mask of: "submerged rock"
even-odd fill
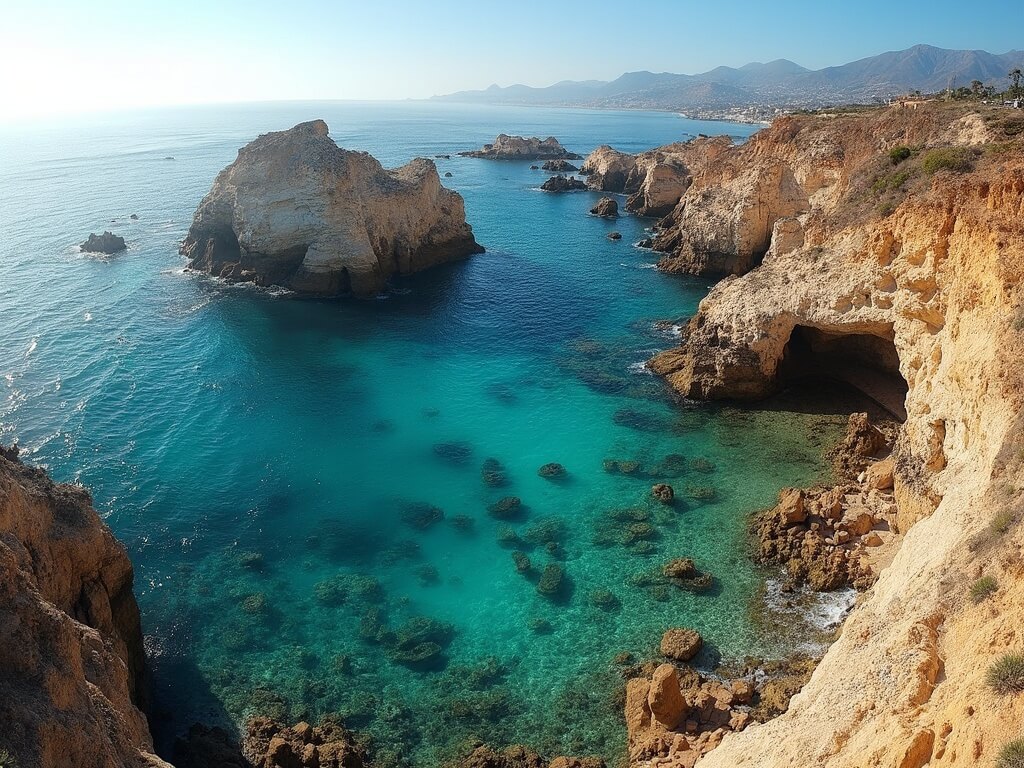
[[[550,192],[561,192],[582,190],[586,189],[585,183],[573,176],[566,176],[559,174],[550,178],[541,185],[542,190]]]
[[[652,486],[652,495],[663,504],[671,504],[674,500],[674,491],[671,485],[660,483]]]
[[[80,249],[84,252],[103,253],[108,255],[124,251],[127,247],[124,238],[109,231],[105,231],[100,235],[91,232],[87,240],[80,244]]]
[[[555,563],[550,563],[545,567],[537,584],[537,592],[548,597],[554,597],[558,596],[563,592],[565,575],[562,566]]]
[[[541,466],[538,470],[538,476],[548,479],[556,479],[565,477],[568,473],[560,463],[551,462]]]
[[[615,241],[622,239],[622,234],[616,231],[613,231],[607,235],[607,239]]]
[[[507,496],[489,505],[487,509],[490,516],[496,519],[503,520],[509,520],[514,519],[520,516],[522,512],[522,507],[521,498],[514,496]]]
[[[425,530],[444,520],[445,515],[443,510],[426,502],[407,502],[402,505],[401,519],[404,524],[417,530]]]
[[[618,205],[615,199],[610,197],[604,197],[599,200],[597,204],[590,209],[590,213],[599,217],[614,218],[618,216]]]
[[[329,138],[327,125],[321,120],[299,124],[290,130],[264,134],[241,149],[236,160],[219,174],[198,209],[180,251],[189,258],[188,268],[235,281],[248,281],[263,285],[280,285],[301,294],[324,296],[371,296],[381,291],[394,274],[408,274],[482,251],[466,221],[462,197],[441,186],[433,161],[419,158],[396,170],[386,170],[369,154],[341,149]]]
[[[485,460],[481,469],[481,478],[484,484],[489,487],[501,487],[507,484],[507,476],[500,461],[494,458],[489,458]]]
[[[434,455],[445,462],[458,466],[464,465],[468,462],[472,455],[472,446],[464,442],[455,441],[435,444],[433,448]]]
[[[517,160],[580,159],[580,156],[565,149],[555,137],[549,137],[543,140],[535,137],[528,138],[499,134],[493,144],[486,144],[479,150],[460,152],[459,155],[468,157],[504,160]]]

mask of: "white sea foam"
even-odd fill
[[[628,369],[631,373],[643,375],[654,375],[648,366],[646,361],[640,361],[629,365]]]

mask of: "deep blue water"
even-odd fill
[[[746,558],[745,514],[770,502],[779,486],[808,482],[822,473],[821,451],[839,420],[787,410],[747,411],[679,404],[641,363],[673,343],[673,326],[692,314],[709,284],[656,272],[654,254],[632,247],[652,222],[627,215],[612,223],[586,215],[597,194],[548,195],[536,189],[546,176],[528,166],[455,157],[503,132],[556,137],[582,155],[603,143],[634,152],[701,133],[748,136],[751,127],[685,120],[673,114],[409,104],[293,103],[158,111],[0,130],[0,442],[16,441],[60,480],[84,483],[134,561],[158,704],[154,724],[161,746],[196,719],[239,721],[255,709],[295,720],[337,711],[374,737],[378,763],[429,765],[471,734],[496,744],[526,742],[544,750],[618,755],[624,744],[616,653],[650,657],[666,627],[684,624],[700,629],[709,643],[708,659],[778,652],[778,628],[758,619],[764,578]],[[215,174],[256,134],[323,117],[341,146],[371,152],[387,166],[444,153],[438,169],[466,199],[467,215],[487,253],[404,281],[387,297],[372,301],[305,302],[184,273],[177,246]],[[652,480],[607,473],[605,459],[638,460],[649,472],[674,453],[686,457],[675,508],[662,508],[649,499]],[[675,556],[690,556],[717,577],[715,589],[701,595],[649,585],[642,577]],[[130,250],[110,259],[81,254],[74,244],[105,228],[126,236]],[[392,649],[405,634],[443,646],[431,669],[416,668]],[[552,562],[565,570],[563,590],[555,601],[537,593],[537,574]],[[492,520],[486,506],[509,494],[523,500],[518,520]],[[507,485],[489,488],[480,471],[488,457],[499,461]],[[564,483],[542,479],[536,469],[553,460],[569,469]],[[512,556],[517,548],[531,559],[533,577],[518,574]],[[422,529],[409,523],[435,515],[445,519]]]

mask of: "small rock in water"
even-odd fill
[[[132,220],[138,220],[139,218],[138,214],[134,213],[132,213],[129,218]]]
[[[444,174],[444,177],[449,178],[450,178],[454,175],[449,171]]]
[[[604,197],[599,200],[597,204],[590,209],[590,213],[599,217],[614,218],[618,216],[618,205],[615,199],[610,197]]]
[[[652,486],[652,495],[663,504],[671,504],[674,500],[674,491],[671,485],[660,483]]]
[[[109,231],[105,231],[100,235],[91,232],[87,240],[80,244],[80,249],[84,252],[92,252],[108,254],[113,254],[125,250],[127,246],[123,237],[116,235]]]
[[[660,646],[661,654],[677,661],[690,661],[701,649],[703,642],[701,635],[692,629],[679,627],[667,630],[663,635]]]
[[[613,231],[607,235],[607,239],[615,241],[621,240],[623,235],[617,231]]]

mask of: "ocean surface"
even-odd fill
[[[703,133],[747,137],[753,127],[687,120],[672,114],[423,104],[285,103],[163,110],[0,128],[0,442],[21,444],[25,459],[92,490],[96,506],[132,555],[155,691],[154,732],[165,755],[179,731],[197,720],[238,724],[255,712],[294,721],[336,712],[371,738],[377,765],[435,765],[473,737],[500,746],[523,742],[545,752],[621,756],[625,742],[621,713],[624,657],[653,658],[663,629],[680,625],[696,627],[708,641],[700,663],[782,652],[817,638],[812,625],[766,609],[766,576],[747,559],[746,515],[771,503],[780,486],[812,482],[825,472],[821,454],[845,420],[790,401],[751,410],[679,402],[643,365],[655,351],[669,347],[710,286],[707,281],[658,273],[655,254],[633,246],[654,222],[627,215],[611,222],[587,215],[598,193],[546,194],[537,189],[547,175],[524,164],[455,157],[504,133],[555,137],[582,156],[603,143],[634,152]],[[446,184],[459,191],[485,254],[399,282],[387,295],[368,301],[307,301],[186,273],[177,247],[216,173],[258,134],[323,117],[340,146],[371,152],[388,167],[435,154]],[[663,562],[684,555],[715,576],[713,588],[690,593],[657,579]],[[80,252],[76,244],[106,228],[126,237],[128,252],[106,258]],[[669,508],[651,500],[650,486],[661,479],[674,485],[678,502]],[[564,465],[566,477],[552,481],[537,474],[550,461]],[[522,502],[508,514],[491,505],[512,495]],[[623,475],[609,461],[638,462]]]

